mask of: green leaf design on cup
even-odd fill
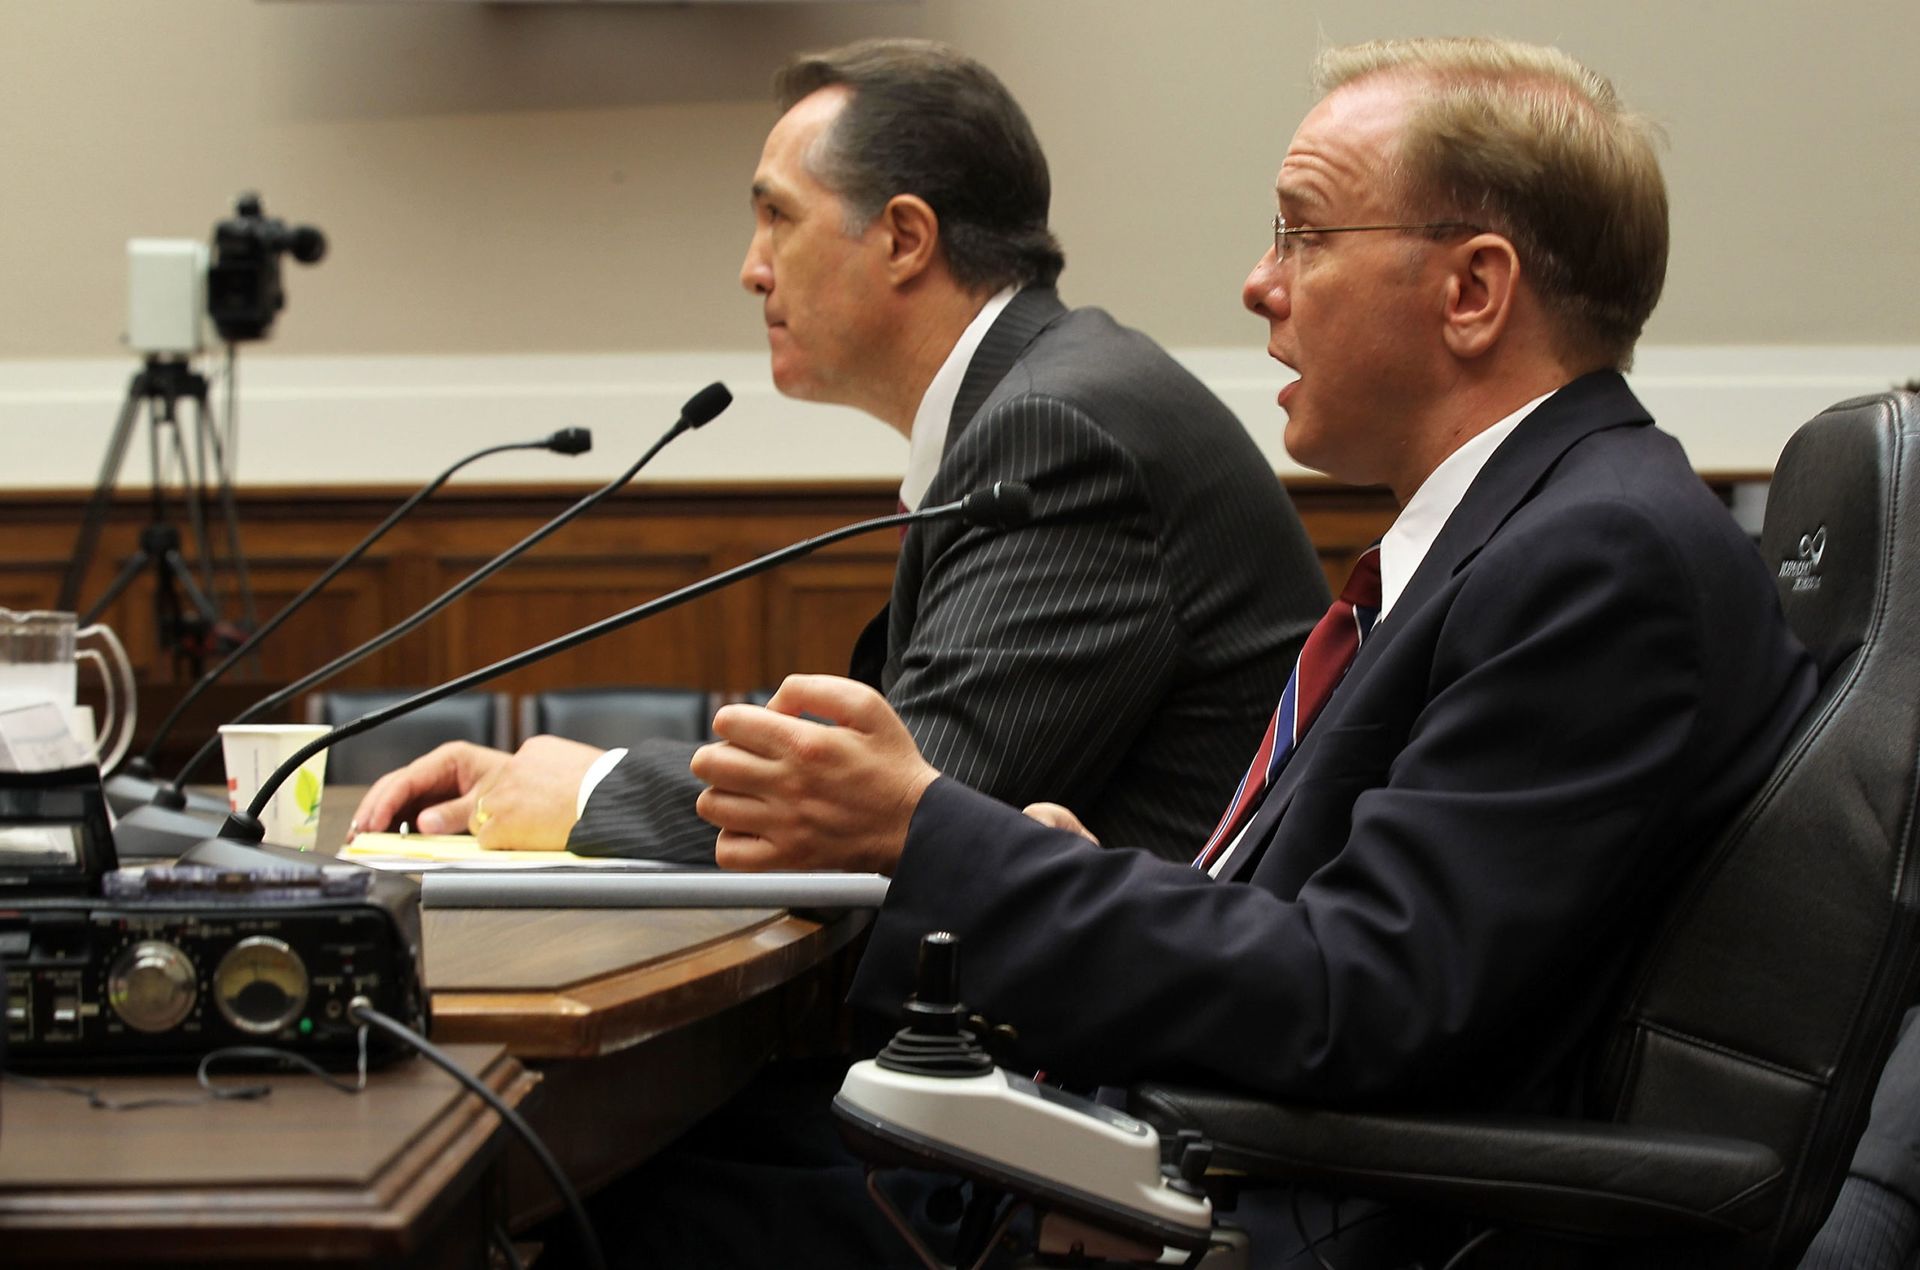
[[[296,806],[303,816],[305,823],[316,823],[321,799],[322,782],[310,768],[302,767],[296,772],[294,796]]]

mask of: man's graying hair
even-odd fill
[[[1663,289],[1669,238],[1667,196],[1656,153],[1657,128],[1622,104],[1609,81],[1557,49],[1486,38],[1436,38],[1376,42],[1323,51],[1315,66],[1315,85],[1323,94],[1371,76],[1409,77],[1421,83],[1392,176],[1410,219],[1461,219],[1507,237],[1557,327],[1565,350],[1583,361],[1623,369]]]
[[[809,170],[846,203],[850,234],[866,228],[894,195],[916,194],[934,209],[949,270],[968,291],[994,291],[1008,285],[1052,285],[1064,265],[1064,255],[1048,227],[1050,180],[1045,157],[1023,111],[991,71],[947,46],[925,40],[873,39],[793,59],[775,77],[775,94],[783,111],[819,89],[842,84],[852,91],[850,99],[807,157]]]

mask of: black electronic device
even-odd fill
[[[212,1050],[236,1046],[269,1047],[328,1064],[348,1066],[359,1058],[360,1028],[348,1015],[356,998],[423,1033],[427,1027],[417,887],[403,876],[337,865],[316,870],[278,868],[263,854],[262,867],[247,874],[196,867],[108,873],[98,897],[20,896],[0,906],[0,953],[5,959],[7,1061],[19,1067],[78,1066],[148,1068],[191,1064]],[[377,1032],[367,1037],[370,1062],[397,1056],[404,1048]]]
[[[118,866],[99,770],[88,766],[73,769],[26,773],[0,773],[0,905],[18,896],[86,895],[96,892],[98,880]]]

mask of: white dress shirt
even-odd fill
[[[990,298],[961,335],[922,396],[910,430],[908,461],[898,497],[905,510],[918,510],[942,460],[953,408],[961,386],[982,339],[1020,288],[1011,285]]]
[[[1532,400],[1460,446],[1428,476],[1396,518],[1381,540],[1380,557],[1382,604],[1376,623],[1385,619],[1441,531],[1488,460],[1518,425],[1552,393],[1547,393]]]

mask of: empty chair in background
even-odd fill
[[[617,687],[589,687],[548,691],[526,696],[521,700],[520,736],[555,735],[604,749],[628,747],[639,741],[658,738],[696,742],[706,742],[716,700],[703,690],[675,687]]]
[[[331,747],[325,776],[329,786],[365,786],[391,770],[447,741],[463,740],[490,746],[510,745],[511,708],[507,694],[474,692],[454,695]],[[374,689],[316,693],[307,700],[307,721],[336,727],[409,698],[421,689]]]

